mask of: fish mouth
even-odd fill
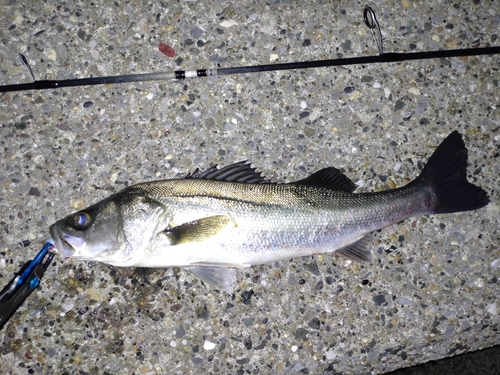
[[[85,245],[85,241],[81,238],[72,236],[62,232],[62,231],[54,225],[50,227],[50,233],[53,240],[58,253],[65,258],[73,257],[78,254],[78,249]]]

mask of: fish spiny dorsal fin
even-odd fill
[[[325,188],[337,191],[342,191],[352,193],[357,187],[354,183],[339,170],[333,167],[329,167],[320,170],[314,173],[308,177],[304,179],[295,182],[289,183],[296,185],[302,185],[321,188]]]
[[[267,184],[271,184],[272,182],[264,177],[258,172],[256,172],[256,168],[251,167],[251,164],[246,161],[242,161],[227,166],[220,169],[215,165],[202,172],[197,169],[192,173],[188,174],[183,178],[188,179],[201,179],[243,183]]]

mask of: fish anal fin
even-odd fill
[[[234,277],[230,269],[220,266],[198,265],[194,266],[188,266],[183,268],[189,271],[202,280],[211,286],[217,288],[230,294],[234,293],[233,292],[234,284]]]
[[[333,167],[330,167],[319,170],[308,177],[304,179],[290,183],[296,185],[302,185],[321,188],[326,188],[332,190],[338,191],[342,191],[352,193],[357,187],[353,182],[338,169]]]
[[[171,245],[176,245],[191,242],[201,242],[211,237],[216,235],[227,226],[230,220],[226,215],[215,215],[184,223],[174,227],[165,229],[163,232],[169,239]]]
[[[365,235],[365,236],[353,243],[335,251],[335,255],[336,254],[346,259],[361,263],[366,262],[372,262],[372,254],[369,248],[372,242],[373,236],[370,234]]]

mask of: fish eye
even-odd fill
[[[91,221],[91,215],[84,211],[81,211],[74,215],[73,219],[76,229],[84,229],[90,225]]]

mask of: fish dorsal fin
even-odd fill
[[[308,177],[304,179],[290,183],[296,185],[303,185],[322,188],[325,188],[337,191],[342,191],[351,193],[358,187],[338,169],[333,167],[329,167],[320,170],[314,173]]]
[[[168,237],[171,245],[176,245],[191,242],[201,242],[217,234],[228,225],[229,221],[228,217],[224,215],[216,215],[207,217],[181,224],[177,226],[165,229],[162,233]]]
[[[368,234],[363,237],[357,241],[349,245],[335,251],[335,255],[336,254],[350,260],[361,263],[366,262],[372,262],[372,256],[369,246],[372,242],[373,238],[372,234]]]
[[[189,271],[211,286],[217,288],[226,292],[232,294],[234,286],[234,277],[230,270],[225,267],[205,265],[195,265],[191,266],[183,267],[183,268]]]
[[[273,183],[264,177],[258,172],[256,172],[256,168],[251,167],[251,163],[243,160],[220,169],[215,165],[202,172],[197,169],[192,173],[185,176],[186,179],[202,179],[223,181],[245,183],[268,184]]]

